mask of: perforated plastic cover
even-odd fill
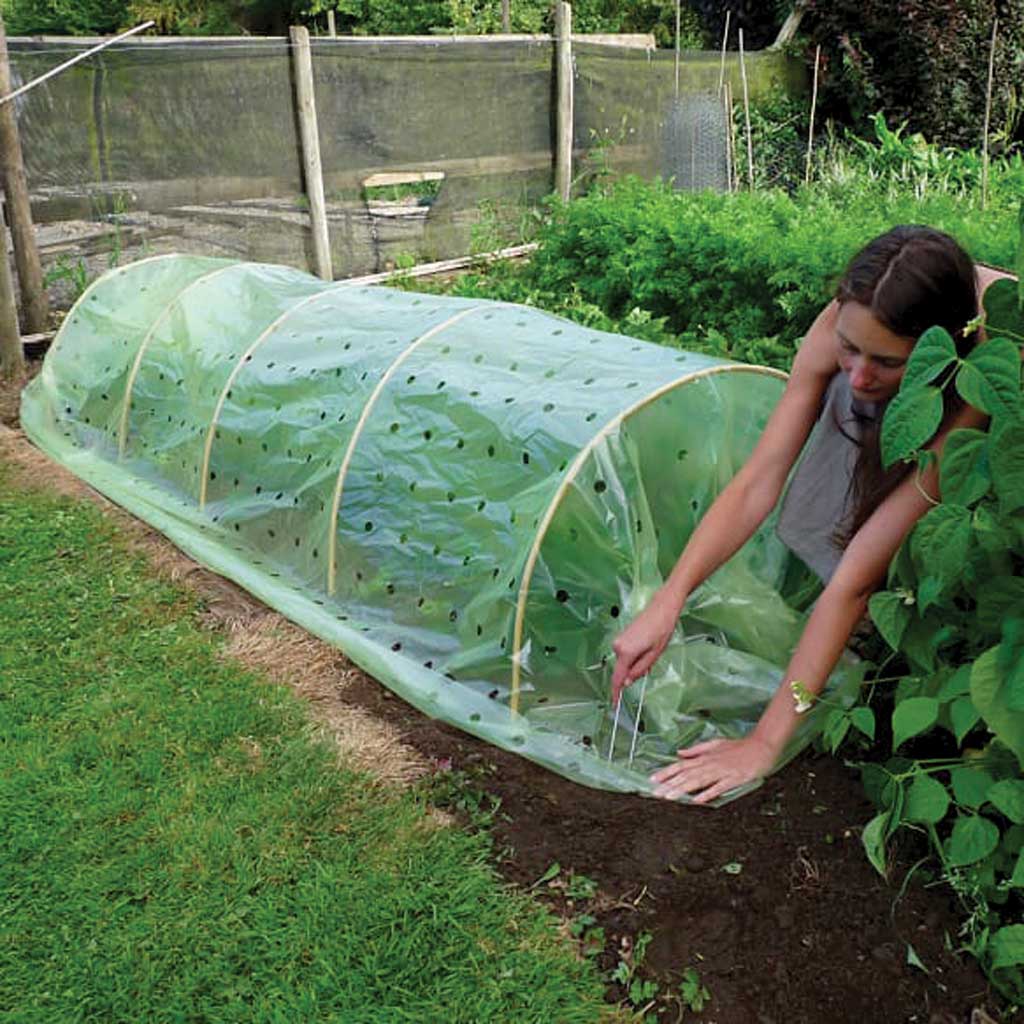
[[[658,586],[699,518],[750,452],[784,386],[780,374],[597,332],[531,308],[323,282],[288,268],[168,255],[113,271],[87,290],[68,318],[22,403],[23,428],[40,447],[199,559],[346,652],[365,669],[422,710],[590,785],[647,792],[647,775],[692,740],[747,733],[776,688],[804,620],[787,605],[788,555],[768,525],[691,598],[674,639],[646,683],[628,690],[614,740],[609,694],[611,640]],[[844,691],[858,683],[860,669],[850,661],[834,677]],[[785,757],[805,744],[819,724],[813,711]]]

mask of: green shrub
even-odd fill
[[[990,417],[989,431],[958,429],[949,436],[939,465],[942,499],[917,524],[891,566],[887,589],[872,596],[869,610],[881,634],[910,667],[892,697],[890,759],[865,768],[865,782],[880,811],[864,830],[863,841],[870,860],[884,874],[887,864],[886,843],[897,830],[914,830],[925,837],[942,876],[960,897],[967,914],[967,944],[1009,998],[1024,999],[1024,738],[1024,396],[1021,391],[1021,347],[1024,342],[1024,285],[1002,280],[989,288],[985,297],[987,340],[960,360],[951,337],[939,327],[927,332],[916,346],[900,389],[882,421],[882,448],[884,461],[926,460],[922,449],[942,420],[942,390],[954,387],[964,400]],[[1023,240],[1017,270],[1024,270]]]

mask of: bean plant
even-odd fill
[[[963,428],[950,432],[938,464],[942,498],[920,519],[891,565],[886,589],[871,597],[870,613],[881,635],[911,670],[897,685],[891,719],[891,759],[864,772],[879,811],[862,832],[870,863],[886,874],[889,839],[900,829],[923,833],[944,877],[967,905],[966,946],[983,961],[994,981],[1012,999],[1024,996],[1024,754],[1024,397],[1021,390],[1021,348],[1024,343],[1024,285],[1007,278],[989,286],[976,328],[987,336],[964,357],[958,356],[952,337],[940,327],[929,329],[915,346],[899,391],[885,413],[881,434],[883,463],[913,460],[918,470],[935,457],[926,447],[942,421],[945,393],[953,388],[963,401],[988,416],[988,430]],[[862,706],[853,725],[873,736],[874,720]],[[842,712],[833,712],[832,736],[843,731]],[[1018,278],[1024,280],[1024,243],[1018,248]],[[1019,227],[1024,236],[1024,206]]]

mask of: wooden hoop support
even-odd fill
[[[132,391],[146,350],[156,330],[186,294],[195,287],[225,272],[246,265],[242,262],[233,263],[202,275],[183,288],[164,309],[150,327],[139,348],[126,384],[118,440],[118,457],[122,458],[125,452]]]
[[[205,509],[212,448],[220,415],[227,398],[244,366],[260,346],[286,321],[301,308],[335,292],[351,287],[347,281],[340,285],[327,288],[301,300],[280,316],[269,326],[258,337],[241,356],[234,367],[225,384],[218,399],[208,430],[204,448],[199,499],[200,512]]]
[[[345,480],[351,460],[366,423],[383,389],[397,370],[416,349],[448,328],[472,314],[486,310],[508,307],[510,303],[492,303],[486,305],[470,307],[463,310],[437,325],[415,340],[395,359],[382,376],[367,401],[354,430],[339,471],[329,520],[327,593],[333,596],[336,586],[337,562],[337,541],[338,521]]]
[[[724,373],[751,373],[786,380],[788,375],[782,371],[766,367],[735,365],[725,365],[692,372],[662,386],[616,415],[598,430],[573,461],[541,520],[530,551],[525,562],[517,601],[513,632],[512,677],[509,708],[513,714],[518,714],[522,664],[522,645],[526,604],[533,575],[543,542],[552,521],[568,491],[597,445],[631,416],[673,390],[698,380]]]

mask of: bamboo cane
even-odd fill
[[[818,87],[818,79],[821,48],[819,44],[816,48],[815,55],[811,105],[809,123],[805,179],[805,183],[809,184],[811,177],[814,125]]]
[[[742,27],[738,32],[739,42],[739,54],[744,106],[747,145],[748,181],[749,186],[752,190],[754,186],[754,175],[752,133],[750,117],[748,84],[745,66],[745,57]]]
[[[982,166],[982,209],[986,209],[987,201],[989,161],[989,154],[988,147],[993,83],[994,77],[994,64],[998,25],[998,18],[994,18],[990,48],[988,71],[983,137]]]

